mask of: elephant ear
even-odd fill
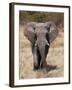
[[[31,43],[34,44],[35,40],[35,27],[36,23],[34,22],[30,22],[32,23],[27,23],[25,26],[24,34]]]
[[[54,22],[50,21],[48,22],[46,22],[46,26],[48,31],[49,39],[49,41],[50,43],[54,41],[58,35],[58,31],[56,25],[55,26]]]

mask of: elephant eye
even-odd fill
[[[45,27],[49,33],[50,30],[50,27],[45,26]]]
[[[37,28],[33,27],[34,30]]]

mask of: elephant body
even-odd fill
[[[47,63],[46,60],[47,54],[49,50],[50,46],[50,44],[54,39],[55,41],[56,36],[57,38],[58,32],[56,28],[56,25],[51,21],[50,21],[45,23],[41,23],[31,22],[26,24],[24,34],[28,39],[31,43],[33,56],[33,60],[34,64],[33,62],[34,68],[34,70],[45,68],[46,68]]]

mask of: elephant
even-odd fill
[[[26,38],[30,41],[32,50],[33,58],[33,69],[36,70],[46,68],[47,65],[46,58],[49,51],[50,45],[56,38],[58,34],[58,32],[57,27],[53,21],[49,21],[44,23],[36,22],[28,22],[25,26],[24,34]]]

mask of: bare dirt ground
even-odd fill
[[[64,42],[63,44],[64,40],[64,35],[63,31],[59,29],[59,34],[55,41],[51,44],[51,46],[49,50],[49,52],[46,59],[48,66],[48,70],[46,71],[47,70],[42,70],[34,71],[33,68],[33,58],[31,48],[30,43],[24,35],[24,27],[22,26],[20,26],[20,36],[19,40],[20,46],[20,53],[19,51],[20,55],[19,57],[20,61],[19,59],[20,64],[19,69],[19,77],[20,79],[24,79],[39,78],[44,78],[48,77],[46,78],[51,77],[63,77],[64,75]]]

